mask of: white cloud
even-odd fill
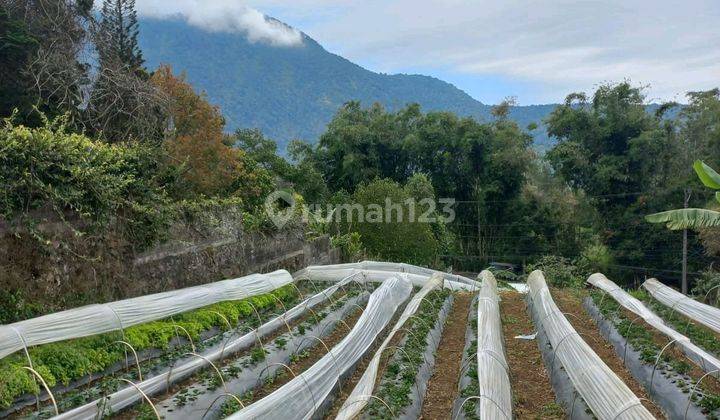
[[[181,15],[192,25],[209,31],[224,32],[235,32],[244,33],[251,42],[263,42],[277,46],[296,46],[302,44],[302,34],[297,30],[276,20],[270,19],[257,10],[238,0],[231,1],[199,0],[139,0],[137,4],[138,13],[142,16],[158,18],[165,18]]]

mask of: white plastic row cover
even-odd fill
[[[374,261],[361,261],[363,262],[317,266],[309,266],[295,273],[294,277],[306,275],[320,271],[333,271],[344,272],[351,269],[363,270],[369,272],[380,272],[403,273],[424,277],[425,281],[434,274],[440,275],[446,282],[447,288],[449,283],[454,285],[455,289],[463,288],[467,290],[479,290],[480,284],[476,281],[466,277],[436,270],[403,263],[382,262]],[[472,287],[462,287],[455,285],[459,283],[471,286]],[[422,287],[422,285],[416,284],[416,286]]]
[[[357,280],[361,282],[368,282],[381,283],[392,278],[400,278],[409,282],[414,286],[422,288],[433,274],[417,274],[378,270],[367,270],[359,268],[338,268],[330,266],[312,266],[295,273],[295,279],[309,279],[315,281],[327,281],[332,282],[351,275],[358,275]],[[480,283],[470,284],[446,279],[444,282],[444,287],[450,290],[456,291],[458,290],[473,291],[479,290]]]
[[[160,319],[223,301],[237,300],[267,293],[292,282],[294,278],[285,270],[280,270],[267,274],[253,274],[248,276],[167,292],[149,295],[102,304],[84,306],[6,325],[0,325],[0,359],[27,347],[121,330],[136,325]]]
[[[269,395],[228,417],[230,419],[277,419],[288,420],[311,419],[322,403],[330,394],[340,379],[339,375],[344,374],[360,360],[390,321],[400,305],[408,298],[412,290],[410,282],[397,278],[390,278],[372,293],[365,309],[350,332],[334,347],[318,361],[305,371]]]
[[[361,412],[373,395],[382,355],[394,336],[417,311],[424,298],[433,290],[442,288],[443,280],[439,274],[434,274],[421,290],[413,296],[391,331],[376,352],[373,358],[369,363],[363,375],[343,404],[335,420],[348,420],[353,418]]]
[[[640,400],[627,386],[603,361],[581,337],[575,330],[554,302],[543,275],[539,269],[531,273],[528,279],[532,308],[541,324],[537,328],[543,328],[552,346],[554,357],[560,361],[575,388],[597,418],[602,420],[625,419],[654,419],[653,415],[644,408]]]
[[[150,378],[136,384],[139,389],[149,396],[156,394],[167,389],[167,386],[189,377],[196,372],[202,369],[211,368],[205,358],[211,362],[216,363],[228,356],[242,350],[250,348],[257,343],[258,337],[264,337],[289,322],[301,316],[309,310],[329,299],[340,288],[349,283],[352,279],[348,278],[342,280],[306,299],[299,304],[257,328],[243,335],[231,340],[229,336],[224,346],[204,355],[205,359],[197,358],[190,359]],[[90,420],[102,417],[104,411],[117,412],[142,400],[142,396],[134,386],[128,386],[109,395],[59,415],[53,420]]]
[[[703,324],[716,332],[720,333],[720,309],[699,302],[663,284],[655,279],[650,279],[643,282],[643,287],[656,299],[663,304],[675,310],[689,318]]]
[[[479,294],[477,312],[477,369],[479,389],[478,410],[480,419],[495,420],[511,420],[513,403],[508,364],[505,357],[505,351],[503,343],[503,331],[500,316],[499,299],[496,280],[490,271],[484,270],[480,275],[482,285]]]
[[[699,365],[705,372],[709,373],[720,369],[720,360],[691,342],[689,338],[678,332],[669,326],[657,315],[640,301],[623,290],[623,289],[600,273],[595,273],[588,278],[588,283],[606,292],[610,295],[622,306],[637,315],[654,328],[674,341],[686,354],[694,356],[688,358]]]

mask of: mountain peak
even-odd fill
[[[152,68],[160,64],[170,64],[176,72],[185,71],[190,82],[199,89],[205,91],[212,102],[219,105],[226,118],[228,131],[238,128],[258,128],[277,141],[282,151],[292,138],[315,142],[339,108],[348,101],[359,101],[366,107],[378,101],[390,110],[399,109],[410,103],[418,103],[424,111],[448,111],[482,120],[489,120],[491,106],[483,104],[453,85],[431,76],[412,74],[383,74],[370,71],[340,56],[327,51],[311,37],[275,19],[263,17],[264,22],[296,31],[301,39],[301,44],[281,45],[258,41],[246,31],[209,30],[186,19],[168,19],[146,18],[141,20],[140,41],[148,66]]]

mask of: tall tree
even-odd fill
[[[686,162],[698,149],[694,137],[685,134],[684,122],[670,119],[662,115],[663,106],[655,116],[647,112],[642,89],[624,82],[600,86],[589,101],[585,94],[573,94],[568,96],[565,104],[554,111],[548,121],[549,134],[559,140],[557,144],[546,156],[555,171],[569,186],[587,193],[590,201],[599,214],[597,227],[602,243],[610,248],[612,255],[627,275],[625,279],[647,275],[662,275],[668,278],[668,272],[659,270],[677,270],[682,260],[681,238],[676,234],[644,222],[645,215],[670,208],[683,206],[688,175]],[[698,241],[691,237],[688,246],[691,253],[701,251]],[[694,194],[688,206],[698,206],[699,194]]]
[[[249,204],[258,204],[261,197],[265,196],[272,187],[272,180],[268,171],[258,165],[241,150],[227,145],[225,141],[224,126],[225,122],[218,108],[210,104],[204,95],[195,93],[183,74],[179,77],[174,76],[170,67],[161,66],[154,73],[150,81],[170,100],[168,107],[172,123],[167,131],[164,146],[173,164],[183,167],[184,190],[174,195],[195,196],[216,196],[237,195]]]
[[[0,7],[0,52],[0,66],[3,70],[0,74],[0,117],[7,117],[17,108],[21,121],[25,122],[25,116],[32,112],[32,106],[37,99],[31,83],[31,79],[26,71],[32,55],[38,47],[38,42],[32,35],[26,24],[21,20],[11,18],[6,8]]]
[[[137,42],[138,26],[134,0],[104,0],[99,25],[93,25],[92,37],[99,56],[99,67],[95,75],[84,115],[84,124],[87,131],[109,142],[119,142],[131,139],[159,144],[162,138],[168,115],[167,98],[149,82],[150,76],[143,66],[144,61]]]
[[[92,5],[87,1],[79,2],[72,0],[2,0],[0,4],[0,77],[0,101],[3,115],[15,108],[19,110],[19,121],[31,125],[41,124],[40,115],[32,111],[36,108],[50,118],[63,113],[70,116],[70,125],[74,127],[80,113],[79,107],[83,102],[83,85],[87,79],[87,70],[81,61],[87,33],[86,29],[90,24],[86,9]]]
[[[117,60],[135,71],[142,69],[144,61],[137,39],[139,32],[139,26],[137,20],[137,13],[135,9],[135,0],[104,0],[101,12],[101,19],[100,28],[102,35],[98,50],[101,62]]]

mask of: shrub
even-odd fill
[[[410,197],[399,184],[391,180],[384,179],[375,181],[360,186],[353,195],[353,201],[365,209],[365,221],[359,224],[357,220],[351,220],[348,227],[359,233],[363,245],[370,255],[386,261],[398,261],[420,265],[430,265],[436,260],[438,249],[438,243],[433,233],[429,223],[408,222],[409,207],[406,201]],[[386,200],[402,208],[402,220],[399,220],[398,211],[386,212]],[[381,209],[376,214],[382,220],[376,221],[370,216],[372,208]],[[385,219],[388,212],[390,215],[389,220]],[[418,209],[418,213],[422,213],[423,209]]]
[[[356,262],[362,259],[365,253],[363,248],[360,234],[357,232],[352,232],[345,234],[331,237],[331,244],[332,246],[340,249],[342,261],[351,262]]]
[[[614,262],[614,259],[608,247],[599,243],[594,243],[587,246],[582,252],[577,261],[577,265],[583,276],[588,276],[594,273],[599,272],[607,274]]]
[[[28,216],[32,210],[45,209],[53,210],[63,221],[67,212],[76,214],[82,219],[86,230],[102,227],[116,217],[122,218],[126,223],[127,236],[133,243],[150,244],[160,239],[170,223],[165,207],[168,201],[164,192],[157,182],[159,151],[157,147],[139,143],[110,145],[92,140],[82,135],[66,132],[62,118],[37,128],[15,127],[8,120],[0,129],[0,190],[0,218],[25,222],[32,230],[35,220]],[[38,233],[33,230],[36,236],[42,240]]]
[[[550,285],[558,287],[570,287],[579,288],[583,286],[584,280],[579,272],[578,268],[568,259],[560,256],[546,255],[526,267],[528,272],[539,269],[543,271],[546,280]]]
[[[716,305],[718,304],[718,298],[720,295],[720,287],[715,286],[720,285],[720,272],[712,269],[708,269],[703,271],[701,276],[695,280],[691,293],[698,298],[704,298],[707,293],[708,295],[708,303]],[[714,287],[716,288],[711,292],[709,291]]]

